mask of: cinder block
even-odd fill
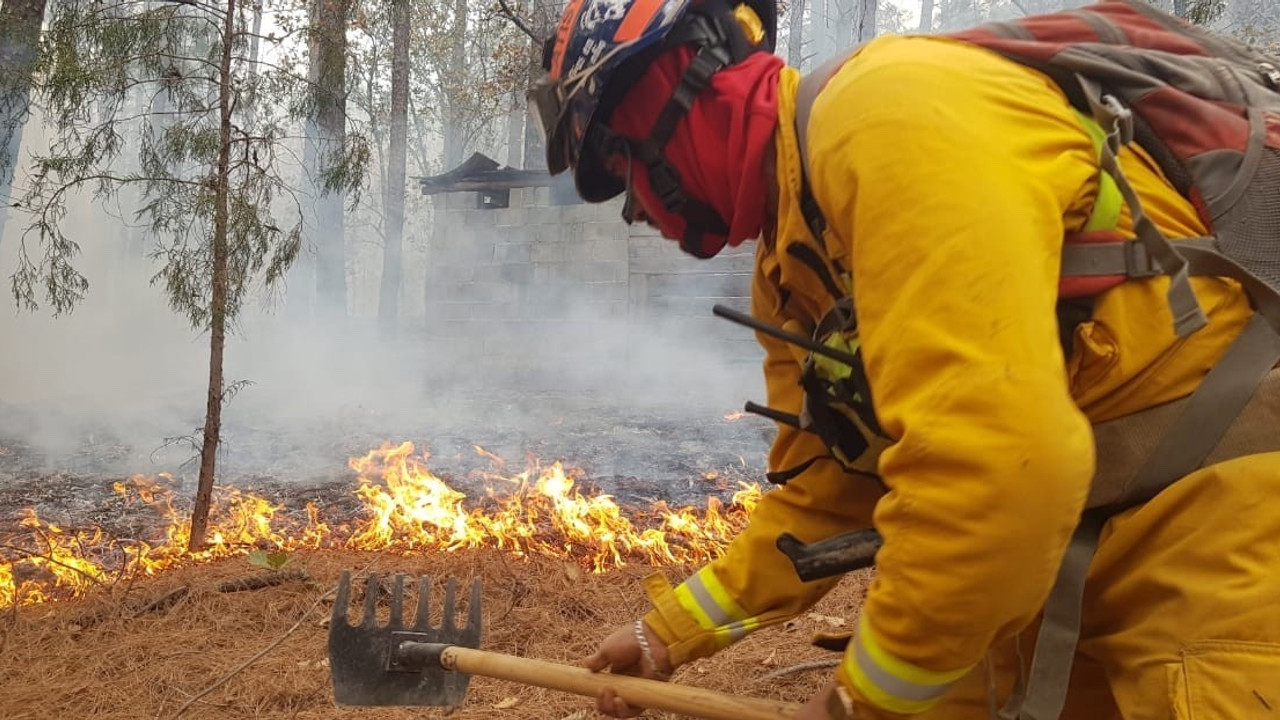
[[[563,227],[545,222],[544,223],[532,224],[525,228],[525,233],[532,243],[539,245],[546,244],[560,243],[564,241]]]
[[[628,296],[628,282],[589,282],[584,284],[585,296],[588,302],[602,304],[607,304],[619,302],[626,303]]]
[[[570,272],[572,265],[566,262],[534,262],[533,267],[533,282],[542,285],[555,285],[574,280]]]
[[[510,207],[510,208],[486,211],[495,215],[494,225],[499,228],[508,227],[519,227],[525,225],[527,221],[528,210],[520,207]]]
[[[568,259],[567,252],[567,244],[562,242],[542,241],[529,244],[531,251],[531,261],[535,263],[559,263],[564,262]]]
[[[628,248],[624,239],[615,237],[611,238],[592,241],[588,247],[588,256],[594,260],[609,262],[627,262],[629,258]]]
[[[498,264],[511,263],[529,263],[532,259],[532,250],[533,244],[529,242],[497,242],[494,248],[493,261]]]
[[[474,227],[482,227],[494,225],[501,210],[489,210],[471,209],[465,211],[465,217],[464,221],[466,225]]]
[[[577,261],[571,258],[568,267],[569,276],[573,279],[583,282],[596,282],[625,281],[627,277],[627,262],[606,262],[585,260]]]
[[[615,229],[612,224],[600,222],[587,222],[582,225],[581,238],[583,242],[592,243],[604,240],[612,240],[615,236]]]
[[[507,263],[476,266],[474,273],[475,282],[490,283],[497,283],[505,285],[524,284],[534,281],[534,267],[529,263]]]
[[[509,205],[513,208],[528,208],[534,205],[534,195],[532,188],[512,188],[509,194]]]

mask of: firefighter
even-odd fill
[[[625,194],[624,220],[649,223],[699,259],[755,240],[751,316],[786,333],[810,338],[841,301],[856,309],[856,343],[874,409],[872,441],[857,458],[812,428],[781,421],[768,458],[769,477],[782,485],[767,494],[725,554],[672,588],[660,574],[645,580],[652,610],[606,637],[584,664],[591,669],[666,679],[676,668],[807,610],[839,580],[801,581],[774,541],[785,531],[808,543],[873,524],[884,538],[855,632],[829,682],[802,710],[805,718],[985,718],[1026,691],[1040,617],[1089,501],[1095,468],[1095,425],[1189,396],[1255,313],[1237,282],[1205,275],[1188,280],[1208,324],[1183,339],[1172,327],[1166,276],[1124,282],[1098,295],[1064,334],[1059,289],[1064,238],[1102,223],[1133,238],[1133,215],[1101,172],[1096,129],[1049,77],[968,42],[942,37],[882,37],[859,48],[833,72],[808,113],[802,154],[796,119],[800,74],[772,53],[775,11],[768,0],[729,6],[718,0],[571,0],[544,57],[547,74],[531,91],[546,135],[549,170],[572,172],[581,197],[595,203]],[[1066,697],[1065,718],[1249,718],[1280,711],[1280,514],[1280,453],[1252,453],[1195,470],[1152,498],[1107,518],[1089,567],[1071,673],[1056,679]],[[1118,153],[1120,167],[1153,224],[1172,238],[1206,235],[1205,223],[1144,150],[1128,143]],[[809,350],[761,331],[768,405],[787,417],[807,416],[805,377],[816,364]],[[598,710],[620,718],[636,714],[615,692],[597,697]],[[826,225],[814,228],[811,198]]]

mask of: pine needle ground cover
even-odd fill
[[[483,582],[484,649],[566,663],[578,662],[613,628],[640,615],[647,608],[640,582],[653,568],[629,566],[596,574],[563,559],[536,556],[516,559],[498,550],[430,551],[406,554],[345,550],[297,550],[280,571],[254,566],[242,556],[168,569],[156,575],[97,589],[78,599],[8,608],[0,622],[0,716],[7,720],[172,718],[253,718],[274,719],[365,718],[372,720],[427,717],[525,719],[593,718],[590,700],[487,678],[473,678],[465,705],[458,708],[341,708],[333,703],[326,653],[328,619],[332,611],[332,589],[343,571],[432,577],[433,586],[452,576],[464,582],[478,576]],[[834,660],[837,655],[811,646],[812,633],[851,629],[866,588],[867,574],[849,576],[811,612],[787,624],[764,629],[716,656],[681,667],[673,681],[729,692],[801,701],[819,688],[830,671],[801,669],[772,676],[805,663]],[[674,583],[695,566],[668,566],[662,570]],[[283,582],[257,582],[274,574]]]

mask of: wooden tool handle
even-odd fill
[[[454,646],[442,650],[439,663],[446,669],[591,697],[595,697],[601,688],[612,687],[629,705],[668,711],[710,720],[783,720],[794,717],[801,707],[797,704],[760,698],[735,696],[704,689],[631,676],[592,672],[584,668]]]

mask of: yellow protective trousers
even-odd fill
[[[1085,596],[1083,626],[1063,720],[1249,720],[1271,720],[1280,714],[1280,571],[1274,558],[1280,557],[1280,533],[1276,532],[1274,499],[1280,494],[1280,452],[1223,462],[1186,477],[1145,505],[1120,514],[1108,524],[1091,568]],[[1038,626],[1032,625],[1017,636],[995,643],[986,661],[957,684],[938,706],[916,717],[929,720],[987,719],[1016,690],[1029,664]]]

